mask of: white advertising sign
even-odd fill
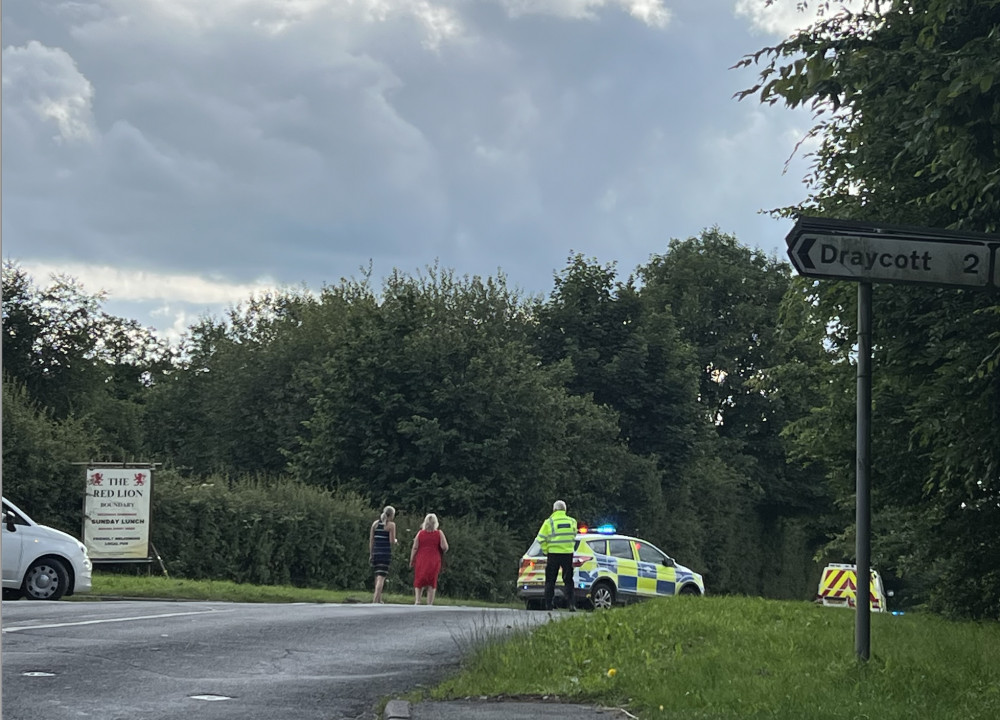
[[[150,468],[95,468],[87,470],[86,494],[84,518],[83,539],[91,559],[100,561],[129,560],[145,560],[149,558],[149,547],[150,500],[152,488],[152,474]]]

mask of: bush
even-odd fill
[[[369,565],[368,542],[370,526],[382,509],[372,509],[358,496],[349,492],[333,492],[287,479],[214,477],[204,482],[186,480],[171,472],[162,470],[155,476],[151,540],[171,575],[181,578],[229,580],[241,583],[341,589],[373,589],[373,576]],[[529,542],[496,522],[444,517],[441,521],[451,547],[445,558],[439,585],[440,592],[449,596],[494,601],[512,600],[519,559]],[[386,592],[411,594],[413,573],[407,567],[412,540],[425,515],[397,508],[397,543],[387,581]]]
[[[217,477],[204,482],[192,482],[163,471],[157,477],[153,498],[152,541],[171,574],[194,579],[226,579],[241,583],[278,584],[339,589],[359,587],[368,571],[368,529],[372,512],[359,497],[348,493],[337,494],[284,479],[253,478],[233,480]]]
[[[72,418],[57,420],[46,410],[31,400],[23,386],[5,376],[2,383],[3,475],[3,494],[36,521],[80,538],[86,478],[84,467],[73,463],[84,463],[90,460],[98,445],[82,421]]]

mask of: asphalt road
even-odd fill
[[[6,601],[2,603],[2,717],[6,720],[63,720],[89,718],[104,720],[230,719],[249,720],[372,720],[379,700],[400,695],[420,686],[433,685],[457,667],[460,657],[479,638],[548,621],[548,613],[440,606],[301,604],[242,604],[203,602],[52,602]]]

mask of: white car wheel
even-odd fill
[[[33,600],[58,600],[64,595],[68,587],[69,575],[63,563],[58,560],[50,558],[44,558],[34,562],[26,573],[22,589],[26,598]]]

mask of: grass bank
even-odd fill
[[[561,700],[623,707],[641,718],[763,718],[788,720],[862,718],[894,720],[1000,717],[1000,625],[952,622],[931,615],[872,616],[872,660],[862,665],[854,656],[854,612],[799,603],[747,598],[679,598],[660,600],[603,613],[580,613],[502,642],[486,642],[467,658],[462,672],[428,693],[433,700],[474,696],[558,696]]]
[[[94,573],[91,593],[74,596],[70,599],[81,601],[128,598],[258,603],[370,603],[372,598],[372,591],[364,590],[347,591],[304,588],[288,586],[263,586],[221,581],[173,579],[161,576],[151,576],[107,573]],[[499,605],[484,602],[456,599],[438,594],[434,604],[494,607]],[[401,604],[413,604],[413,595],[386,594],[382,597],[386,603]],[[522,607],[519,603],[510,607]]]

